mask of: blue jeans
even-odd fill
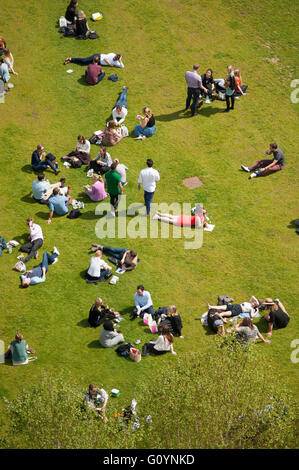
[[[114,106],[115,108],[118,105],[125,106],[123,107],[127,108],[127,89],[123,89],[119,96],[119,97]]]
[[[103,246],[103,253],[108,256],[111,256],[117,259],[121,260],[123,256],[127,250],[126,248],[117,248],[113,247]]]
[[[99,53],[97,53],[93,55],[85,58],[73,58],[69,61],[72,63],[79,64],[77,65],[82,65],[91,64],[93,61],[94,56],[99,56],[100,58],[101,54]]]
[[[151,137],[156,131],[156,126],[142,128],[142,126],[140,125],[136,125],[134,131],[136,137],[140,136],[138,135],[143,135],[147,137]]]
[[[98,75],[98,79],[96,83],[94,84],[93,84],[86,82],[90,85],[95,85],[99,83],[101,81],[102,81],[105,76],[105,72],[102,73]],[[85,80],[87,76],[87,69],[85,72]]]
[[[51,255],[48,254],[50,253],[44,252],[43,255],[42,263],[40,263],[40,265],[43,269],[44,266],[46,268],[46,272],[48,272],[48,268],[49,264],[51,265],[54,261],[55,257],[56,259],[58,255],[55,253],[54,253]]]
[[[150,210],[151,204],[154,196],[155,190],[154,192],[150,192],[144,191],[144,198],[146,209],[147,216],[150,212]]]

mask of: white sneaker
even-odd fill
[[[112,210],[111,209],[110,214],[112,217],[115,217],[115,212],[116,211]]]
[[[257,174],[256,173],[252,173],[249,178],[250,179],[255,178],[253,177],[257,177]]]
[[[52,263],[53,264],[57,263],[58,261],[58,257],[56,257]]]
[[[250,172],[249,168],[243,165],[241,165],[242,170],[246,172]]]
[[[155,214],[152,218],[152,220],[158,220],[159,218],[158,214]]]
[[[53,251],[53,253],[57,254],[59,257],[60,253],[57,248],[58,247],[54,246]]]
[[[206,98],[205,102],[206,104],[210,104],[211,102],[209,98]]]

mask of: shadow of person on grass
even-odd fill
[[[49,217],[49,212],[37,212],[35,215],[35,216],[40,218],[44,220],[47,220]],[[53,221],[56,217],[56,214],[53,215]]]
[[[21,235],[18,235],[14,237],[13,236],[13,240],[14,240],[18,242],[22,245],[24,243],[28,242],[28,232],[25,233]],[[19,248],[21,247],[16,247]]]
[[[222,108],[208,107],[202,107],[199,112],[199,116],[209,117],[216,114],[224,112]]]
[[[290,221],[289,225],[287,227],[296,231],[297,234],[299,234],[299,219],[295,219],[291,221]]]
[[[91,85],[86,82],[85,75],[83,75],[76,81],[80,84],[84,86],[85,86],[89,87],[93,85]]]
[[[77,323],[78,328],[79,327],[86,328],[91,328],[88,322],[88,319],[86,318]]]
[[[21,167],[21,171],[26,172],[24,173],[29,173],[35,175],[39,172],[34,172],[31,167],[31,165],[27,164],[28,165],[23,165],[25,166]]]
[[[189,111],[187,115],[185,109],[180,109],[182,110],[174,111],[173,113],[165,114],[155,115],[155,120],[160,121],[166,122],[181,119],[188,118],[191,116]]]
[[[97,349],[106,349],[108,348],[103,348],[103,345],[102,347],[98,340],[95,340],[93,341],[88,344],[88,348]]]
[[[19,199],[23,202],[31,204],[35,204],[38,202],[34,200],[31,192],[21,198]]]

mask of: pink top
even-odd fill
[[[98,182],[94,183],[91,190],[88,190],[89,195],[92,201],[100,201],[106,198],[107,196],[107,195],[105,191],[104,182],[96,181]]]
[[[182,215],[177,217],[176,225],[181,226],[188,226],[195,227],[195,219],[196,217],[200,217],[199,215],[195,215],[191,216],[187,215]]]

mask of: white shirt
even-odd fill
[[[104,269],[106,265],[107,266],[106,262],[102,259],[98,257],[92,257],[90,261],[90,263],[88,271],[87,271],[90,276],[95,277],[100,277],[101,271],[101,269]]]
[[[156,182],[160,180],[160,176],[158,171],[152,168],[147,167],[147,168],[141,170],[138,180],[139,185],[140,184],[142,183],[143,190],[147,192],[154,192],[156,188]]]
[[[33,224],[32,228],[30,227],[29,226],[30,238],[31,242],[32,242],[38,239],[42,239],[43,241],[43,235],[41,227],[37,224]]]
[[[120,163],[121,164],[118,164],[115,170],[120,176],[121,178],[121,182],[124,183],[127,181],[127,177],[126,172],[128,169],[125,165]]]
[[[167,339],[162,335],[160,335],[156,341],[153,343],[155,344],[154,347],[157,351],[169,351],[173,352],[173,344],[170,344]]]
[[[117,61],[113,60],[116,55],[115,53],[111,53],[107,54],[101,54],[100,64],[103,65],[108,65],[105,61],[104,59],[108,60],[111,65],[112,63],[112,65],[120,68],[124,68],[124,65],[121,60],[119,61]]]
[[[90,143],[87,139],[85,142],[85,144],[78,142],[76,147],[78,151],[83,151],[81,152],[89,153],[90,151],[91,144]]]
[[[112,111],[112,115],[113,119],[118,125],[124,122],[124,121],[126,117],[128,112],[126,108],[123,106],[122,105],[122,109],[120,113],[119,114],[116,110],[116,106]]]

